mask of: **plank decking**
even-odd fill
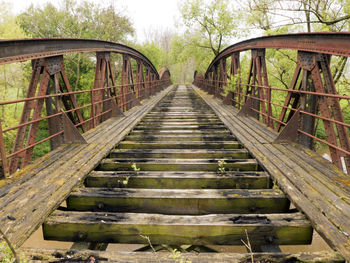
[[[138,243],[147,245],[146,236],[154,246],[165,244],[172,246],[190,245],[194,246],[229,245],[241,245],[247,231],[253,247],[259,250],[269,246],[307,244],[311,242],[313,232],[310,223],[302,213],[290,209],[289,200],[281,190],[273,186],[269,174],[264,171],[257,161],[217,117],[209,106],[188,87],[182,86],[172,91],[148,114],[142,120],[99,164],[86,179],[85,186],[73,191],[67,200],[67,208],[57,210],[46,220],[43,226],[44,238],[51,240],[99,243]]]
[[[286,194],[294,205],[306,214],[313,226],[332,248],[341,252],[346,259],[350,261],[350,181],[349,176],[342,173],[333,165],[315,153],[311,151],[293,143],[274,143],[277,133],[263,126],[256,120],[250,117],[238,116],[238,111],[231,106],[225,105],[220,101],[207,94],[193,86],[197,94],[207,102],[223,122],[237,138],[241,142],[272,177]]]
[[[8,182],[0,188],[0,228],[5,234],[15,248],[21,246],[28,237],[42,224],[49,214],[59,206],[67,197],[75,186],[82,183],[86,175],[112,150],[152,108],[160,100],[171,90],[171,86],[167,88],[142,104],[132,109],[125,114],[125,117],[113,118],[103,123],[95,129],[91,130],[84,134],[87,144],[77,145],[64,145],[44,156],[31,165],[19,171],[13,175],[13,182]]]
[[[125,117],[111,119],[84,135],[88,145],[65,145],[47,155],[14,176],[19,178],[0,188],[0,227],[15,247],[19,247],[42,222],[44,237],[49,240],[84,242],[95,244],[121,243],[147,244],[146,236],[154,246],[163,245],[180,248],[184,245],[195,247],[217,245],[242,245],[247,233],[254,249],[263,252],[264,248],[285,245],[310,244],[314,227],[338,253],[285,254],[281,253],[254,254],[255,260],[282,262],[293,260],[308,260],[312,262],[344,262],[344,258],[350,259],[349,233],[350,201],[348,178],[314,153],[293,144],[273,142],[277,134],[248,117],[237,117],[237,111],[206,94],[195,87],[180,86],[176,88],[170,87],[127,113]],[[23,249],[24,253],[31,259],[43,257],[49,258],[58,253],[63,257],[69,253],[72,260],[87,257],[91,255],[119,262],[160,262],[168,262],[166,258],[145,252],[131,253],[62,250],[60,251]],[[183,254],[186,259],[196,262],[247,262],[251,255],[230,253],[212,255],[200,253],[200,255]],[[68,207],[58,207],[65,200]],[[291,201],[297,209],[289,209]]]

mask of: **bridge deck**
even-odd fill
[[[216,100],[194,87],[195,92],[214,110],[216,114],[238,140],[273,178],[287,195],[296,207],[305,213],[312,223],[314,228],[321,234],[334,249],[339,251],[345,258],[350,259],[349,223],[350,219],[350,196],[349,179],[316,154],[292,144],[273,142],[277,134],[270,130],[261,126],[257,121],[248,117],[237,117],[237,111],[231,107],[227,106]],[[170,91],[170,87],[142,105],[133,109],[124,117],[107,121],[94,130],[84,135],[88,143],[84,145],[66,145],[40,159],[36,163],[17,173],[19,179],[0,188],[0,227],[6,234],[15,247],[19,247],[61,202],[66,199],[74,187],[78,186],[89,172],[117,145],[152,108],[159,101]],[[151,142],[147,147],[157,147],[155,151],[149,151],[156,158],[157,154],[162,154],[162,141]],[[161,134],[161,130],[157,131],[157,123],[150,127],[150,138]],[[183,145],[180,140],[173,142],[175,148],[182,149]],[[131,142],[125,141],[123,147],[132,147]],[[133,150],[134,160],[138,158],[138,150]],[[194,141],[187,147],[193,147],[201,144]],[[180,152],[173,150],[168,154],[174,154],[174,159]],[[221,146],[236,147],[237,142]],[[216,143],[212,142],[205,142],[207,148]],[[246,151],[236,151],[236,154],[246,155]],[[94,172],[91,176],[98,176],[98,172]],[[186,130],[180,131],[186,136]],[[200,155],[205,154],[198,149]],[[163,128],[168,126],[163,122]],[[210,154],[216,154],[214,149]],[[173,129],[169,123],[169,130]],[[169,164],[164,163],[164,168]],[[230,149],[225,150],[229,154]],[[205,130],[204,125],[201,131]]]
[[[22,245],[27,238],[40,226],[51,212],[57,208],[67,197],[74,187],[82,183],[85,177],[111,150],[117,144],[127,135],[130,131],[153,107],[162,98],[172,89],[169,87],[142,104],[125,113],[125,117],[112,118],[101,124],[95,129],[91,130],[84,134],[87,144],[73,145],[65,145],[51,152],[30,165],[14,174],[13,182],[8,182],[0,188],[0,228],[6,235],[14,247],[18,247]]]
[[[250,117],[237,117],[238,111],[231,106],[225,105],[220,101],[213,98],[197,88],[195,88],[196,92],[208,103],[219,117],[237,138],[269,173],[287,195],[293,204],[307,215],[313,226],[328,243],[330,246],[339,251],[350,261],[350,181],[349,176],[341,172],[333,165],[314,152],[293,143],[274,143],[277,133],[269,129],[264,127],[256,120]]]

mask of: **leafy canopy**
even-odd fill
[[[128,17],[117,11],[113,4],[105,8],[90,2],[84,1],[79,4],[74,0],[63,0],[60,4],[60,8],[56,8],[52,3],[47,3],[42,7],[31,5],[25,12],[18,16],[18,22],[20,26],[28,36],[35,37],[63,37],[86,38],[91,38],[117,42],[125,42],[128,36],[134,34],[134,29]]]
[[[180,10],[184,25],[187,29],[187,33],[195,36],[196,45],[199,47],[209,49],[213,52],[215,56],[222,50],[224,46],[228,44],[230,39],[238,35],[237,27],[239,20],[239,13],[233,9],[231,2],[228,0],[212,0],[209,2],[202,0],[187,0],[180,8]]]

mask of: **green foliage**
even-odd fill
[[[0,37],[1,39],[5,39],[22,38],[26,36],[24,32],[21,29],[16,23],[16,17],[12,12],[13,4],[10,2],[0,1],[0,7],[1,5],[0,14]]]
[[[3,263],[12,263],[16,261],[14,256],[10,248],[6,242],[5,241],[1,241],[1,238],[0,241],[0,262]],[[19,255],[18,260],[21,262],[19,263],[24,263],[28,262],[25,258],[23,254]]]
[[[128,176],[122,180],[118,180],[118,184],[120,184],[121,182],[122,187],[126,187],[128,184],[130,177],[131,176]]]
[[[132,169],[136,172],[140,171],[140,168],[137,167],[136,163],[133,163],[131,166]]]
[[[147,42],[142,45],[140,45],[136,46],[137,49],[151,61],[158,71],[163,67],[168,67],[167,63],[168,55],[165,50],[161,49],[158,45],[153,42]]]
[[[27,66],[31,63],[13,63],[15,64],[2,65],[0,69],[0,99],[1,101],[18,99],[25,94],[28,83]],[[1,1],[0,3],[1,7],[0,12],[0,39],[8,39],[21,38],[25,37],[25,33],[21,29],[16,23],[16,17],[12,12],[13,3]],[[18,124],[22,106],[20,103],[15,105],[0,106],[0,118],[3,130]],[[12,148],[15,137],[15,131],[10,131],[4,134],[4,139],[5,147],[8,152]]]
[[[0,261],[6,263],[14,262],[14,258],[11,250],[5,242],[4,241],[0,243]]]
[[[40,144],[40,147],[35,147],[34,150],[33,154],[33,158],[36,159],[44,155],[49,152],[50,152],[51,148],[50,147],[50,140],[48,140]],[[44,121],[40,121],[39,124],[39,128],[37,133],[36,142],[37,142],[46,138],[49,136],[48,125],[47,121],[46,120]]]
[[[233,37],[236,37],[239,31],[236,30],[239,22],[239,16],[237,11],[233,9],[232,3],[228,0],[213,0],[209,1],[199,0],[186,0],[180,8],[181,16],[182,14],[183,23],[187,29],[188,34],[195,34],[192,40],[195,41],[195,45],[199,47],[209,49],[216,55],[220,52],[225,45],[227,45],[227,41]]]
[[[130,177],[131,176],[127,176],[121,180],[118,180],[118,185],[121,187],[127,187]],[[136,172],[136,173],[140,171],[140,168],[138,168],[136,163],[132,163],[131,166],[132,170]]]
[[[266,0],[249,0],[245,8],[246,14],[245,19],[248,24],[264,31],[265,34],[271,34],[271,32],[282,27],[286,27],[289,33],[294,32],[305,32],[336,31],[343,31],[349,29],[350,16],[349,15],[349,0],[337,0],[333,1],[325,0],[320,0],[316,1],[310,0],[295,0],[286,2],[285,0],[276,0],[272,1]]]
[[[32,5],[21,14],[16,17],[11,15],[11,6],[2,2],[4,8],[0,11],[2,15],[0,22],[0,37],[5,38],[38,37],[65,37],[98,39],[116,42],[125,42],[128,37],[133,35],[134,30],[128,17],[123,14],[121,10],[117,10],[113,5],[102,7],[93,3],[85,1],[79,2],[72,0],[61,0],[58,8],[49,2],[39,6]],[[95,71],[95,54],[87,54],[73,54],[64,56],[65,70],[73,90],[89,90],[93,86]],[[14,64],[3,66],[0,75],[2,100],[17,99],[25,96],[31,74],[30,62],[23,64]],[[2,107],[0,113],[4,129],[18,124],[19,119],[23,105],[19,104],[15,106]],[[50,151],[50,141],[45,141],[34,148],[34,158],[41,156]],[[39,125],[36,141],[39,141],[48,136],[48,127],[46,121],[42,121]],[[12,149],[16,134],[16,131],[12,131],[5,134],[5,141],[7,152]],[[90,93],[76,94],[79,107],[90,103]],[[82,110],[85,119],[89,116],[90,112],[89,107]],[[11,87],[17,87],[17,89],[11,89]]]
[[[174,263],[191,263],[191,261],[187,260],[182,258],[182,253],[176,249],[173,249],[171,255],[170,253],[169,258],[172,258],[174,261]]]
[[[213,58],[236,38],[252,33],[251,27],[262,30],[262,34],[271,35],[305,31],[305,25],[310,25],[311,31],[327,31],[350,30],[350,0],[331,1],[332,5],[327,5],[327,1],[295,0],[287,2],[280,0],[273,1],[263,0],[251,0],[241,5],[243,9],[239,11],[230,0],[184,0],[180,6],[182,25],[186,30],[182,35],[171,32],[156,32],[151,39],[142,44],[134,44],[135,48],[148,57],[158,70],[164,66],[170,69],[172,79],[176,82],[192,82],[194,70],[203,75]],[[32,5],[16,18],[11,12],[11,4],[1,1],[0,38],[47,37],[66,37],[99,39],[117,42],[125,42],[134,32],[130,19],[113,5],[103,7],[88,1],[60,0],[58,7],[48,2],[39,6]],[[266,56],[269,83],[270,87],[288,89],[296,66],[296,51],[267,49]],[[31,63],[4,65],[0,71],[0,88],[1,100],[15,99],[25,97],[31,73]],[[64,56],[66,71],[73,90],[89,90],[93,85],[95,70],[95,54],[72,54]],[[349,71],[346,67],[346,59],[333,56],[331,65],[337,88],[339,94],[350,94],[350,82],[344,74]],[[238,82],[247,83],[250,60],[250,51],[240,53],[241,73],[228,79],[228,85],[224,89],[225,93],[236,90]],[[0,107],[0,118],[4,129],[16,125],[20,117],[23,104]],[[283,104],[287,92],[279,91],[272,91],[272,103]],[[36,158],[49,151],[49,141],[36,147],[34,154]],[[15,131],[5,133],[6,148],[11,150],[16,135]],[[36,142],[48,135],[47,122],[41,122]],[[90,103],[90,93],[76,94],[79,106]],[[340,100],[346,121],[350,123],[350,106],[346,100]],[[326,136],[322,121],[317,124],[316,135],[324,140]],[[272,106],[273,116],[279,116],[282,107]],[[90,115],[90,108],[82,109],[85,120]],[[112,60],[116,62],[116,68],[120,67],[120,57],[115,56]],[[243,13],[246,24],[241,24]],[[286,20],[281,20],[279,14],[285,16]],[[116,79],[120,77],[120,72],[116,71]],[[244,94],[247,87],[242,86]]]
[[[133,34],[134,30],[128,17],[124,16],[121,11],[119,12],[112,4],[107,7],[102,7],[91,2],[84,1],[79,4],[73,0],[61,0],[59,9],[49,2],[45,4],[41,7],[32,5],[24,12],[18,16],[18,22],[20,26],[26,34],[32,37],[64,37],[87,38],[99,39],[116,42],[121,41],[125,41],[128,36]]]
[[[59,9],[50,3],[46,3],[41,7],[32,5],[24,12],[18,16],[17,21],[21,28],[31,37],[63,37],[84,38],[97,39],[116,42],[125,42],[128,37],[134,35],[134,30],[128,17],[125,16],[112,5],[106,7],[102,7],[93,3],[85,1],[78,3],[73,0],[61,0]],[[65,55],[65,70],[72,86],[73,90],[89,90],[93,85],[95,70],[95,63],[94,54],[80,54]],[[79,101],[86,103],[89,98],[89,94],[80,95]]]
[[[218,160],[218,170],[219,174],[223,175],[224,173],[225,175],[226,170],[225,165],[228,164],[224,161],[226,160],[221,159],[223,160]]]

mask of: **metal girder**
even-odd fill
[[[270,117],[272,114],[272,110],[270,102],[271,100],[271,90],[263,88],[263,86],[269,87],[265,57],[265,49],[252,49],[251,60],[250,67],[248,75],[248,85],[246,90],[245,101],[249,95],[253,98],[252,107],[257,111],[262,110],[264,114],[262,119],[266,125],[273,128],[273,122]],[[259,120],[259,112],[255,112],[255,118]]]
[[[131,62],[131,57],[127,55],[123,55],[122,76],[122,91],[123,103],[124,111],[125,111],[139,104],[140,102],[138,101],[136,96],[134,76],[132,67]]]
[[[230,46],[225,49],[213,59],[206,72],[205,77],[209,73],[214,65],[223,58],[229,56],[235,52],[261,48],[284,49],[296,50],[320,53],[341,56],[350,56],[350,32],[319,32],[315,33],[307,33],[285,34],[255,38],[240,42]]]
[[[252,54],[248,77],[247,88],[244,101],[249,98],[249,102],[244,105],[241,114],[245,112],[259,119],[261,114],[265,124],[273,128],[273,118],[277,123],[276,131],[280,131],[284,123],[294,122],[297,117],[299,126],[298,142],[312,149],[314,138],[329,145],[333,162],[341,169],[341,158],[344,158],[347,170],[350,171],[350,146],[348,130],[348,125],[345,121],[339,100],[344,99],[350,100],[348,96],[341,96],[337,93],[330,68],[330,59],[331,55],[350,57],[350,32],[322,32],[320,33],[305,33],[278,35],[262,37],[246,40],[228,47],[215,57],[207,69],[204,78],[199,77],[194,81],[213,94],[218,85],[217,68],[224,61],[231,56],[231,75],[236,74],[234,65],[240,61],[234,57],[242,51],[251,50]],[[271,90],[285,90],[278,88],[270,88],[268,83],[264,52],[267,49],[285,49],[298,51],[298,62],[283,105],[273,104],[282,108],[278,121],[272,116],[271,97]],[[323,121],[327,138],[327,142],[315,136],[316,119]],[[229,99],[237,101],[231,93],[223,102],[229,104]],[[300,107],[300,113],[295,116],[295,112]],[[206,88],[207,82],[211,88]],[[242,101],[238,97],[238,102]]]
[[[242,91],[241,82],[240,84],[241,79],[240,75],[241,71],[240,58],[240,52],[236,52],[231,55],[230,79],[231,78],[235,77],[234,76],[238,74],[239,75],[239,79],[236,84],[236,90],[235,92],[231,92],[232,95],[229,94],[227,95],[233,98],[230,98],[230,104],[237,105],[237,106],[239,110],[241,107],[241,105],[240,105],[242,97],[241,95]],[[239,104],[236,104],[234,100],[235,96],[237,97],[238,103]],[[228,97],[227,100],[229,99]]]
[[[46,39],[41,39],[0,40],[0,65],[28,60],[32,60],[32,74],[26,98],[15,100],[9,103],[24,103],[20,121],[17,126],[3,129],[0,122],[0,156],[3,161],[3,167],[4,175],[13,173],[19,168],[26,166],[32,159],[33,151],[35,146],[46,141],[50,141],[51,151],[64,143],[83,142],[78,129],[82,132],[94,127],[110,117],[123,116],[123,112],[119,109],[118,104],[125,106],[125,111],[138,104],[140,99],[152,95],[161,89],[158,73],[152,63],[140,52],[127,46],[110,42],[97,40],[54,38]],[[77,91],[73,92],[64,68],[63,55],[71,53],[81,53],[84,52],[97,52],[94,86],[91,90]],[[110,52],[123,54],[122,86],[120,94],[118,94],[110,59]],[[6,156],[3,133],[17,129],[17,133],[12,152]],[[38,124],[47,119],[49,136],[37,142]],[[78,105],[75,96],[82,93],[91,94],[91,105]],[[84,120],[81,110],[88,107],[92,110],[89,120]],[[131,59],[135,59],[138,67],[134,70],[131,63]],[[141,90],[145,94],[141,96]]]
[[[335,125],[329,120],[333,118],[340,123],[344,123],[344,118],[338,98],[327,97],[301,93],[301,94],[292,93],[292,90],[295,90],[298,79],[302,76],[299,87],[300,91],[310,91],[322,94],[337,94],[330,68],[330,55],[299,51],[297,64],[288,94],[287,94],[283,108],[279,118],[279,122],[283,122],[287,111],[287,107],[291,105],[293,109],[300,107],[302,111],[300,115],[300,129],[312,136],[307,136],[303,134],[299,134],[298,138],[298,142],[310,148],[313,148],[313,136],[315,136],[315,116],[320,110],[320,114],[323,118],[323,122],[328,142],[333,145],[338,146],[337,134],[340,146],[348,152],[350,149],[349,135],[346,127],[337,123]],[[341,157],[344,157],[345,163],[348,171],[350,171],[350,157],[342,153],[334,147],[330,147],[330,152],[333,162],[340,168],[342,168]],[[287,120],[287,127],[294,117],[294,111],[290,110]],[[279,123],[276,128],[278,132],[281,127],[281,123]]]
[[[20,124],[24,124],[33,121],[29,126],[28,130],[26,125],[18,128],[14,145],[13,152],[17,152],[27,147],[27,149],[19,153],[12,158],[9,165],[9,172],[13,174],[19,167],[23,168],[31,161],[33,153],[34,147],[30,147],[35,143],[39,126],[39,120],[41,117],[45,102],[46,104],[46,110],[48,115],[56,114],[61,111],[62,107],[61,102],[67,110],[76,109],[68,114],[69,118],[75,125],[84,121],[76,101],[74,94],[56,97],[55,98],[43,97],[52,91],[56,94],[67,92],[72,92],[69,82],[64,70],[63,60],[63,56],[45,58],[32,61],[33,68],[32,75],[27,94],[28,99],[37,96],[42,98],[25,101],[22,112]],[[53,135],[60,131],[63,124],[58,115],[48,121],[50,135]],[[58,147],[63,141],[62,135],[58,135],[50,140],[52,149]],[[63,87],[60,82],[60,77],[62,79]],[[50,86],[50,80],[52,80],[52,86]]]
[[[149,60],[148,58],[138,51],[128,46],[121,44],[107,41],[88,39],[57,38],[37,38],[35,39],[26,39],[4,40],[0,40],[0,65],[47,57],[63,55],[71,53],[98,52],[113,52],[122,54],[126,54],[134,58],[143,61],[159,79],[158,73],[153,64]]]
[[[115,98],[117,93],[115,80],[110,60],[110,52],[98,52],[96,55],[96,68],[95,73],[94,86],[91,92],[91,115],[90,128],[96,127],[100,122],[104,121],[112,116],[123,115],[118,106]],[[112,108],[112,111],[106,112],[106,111]]]

